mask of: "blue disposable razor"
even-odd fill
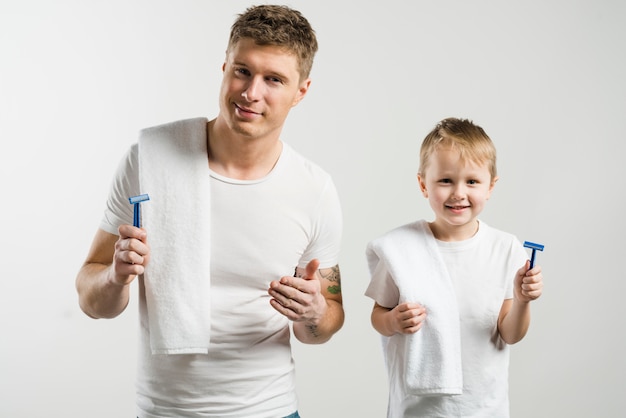
[[[133,226],[140,228],[141,226],[141,213],[140,206],[141,202],[150,200],[149,195],[147,194],[142,194],[137,196],[131,197],[129,199],[130,204],[134,204],[134,213]]]
[[[529,248],[533,251],[532,252],[530,262],[530,268],[531,270],[534,266],[536,253],[537,250],[542,251],[544,250],[544,245],[531,242],[527,241],[524,242],[524,247]]]

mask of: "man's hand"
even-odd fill
[[[128,284],[138,275],[143,274],[150,257],[150,249],[147,243],[147,234],[144,229],[135,227],[131,225],[121,225],[118,229],[119,237],[115,244],[115,249],[113,258],[112,281],[117,284],[122,285]]]
[[[307,265],[303,275],[300,277],[284,276],[277,280],[271,282],[268,292],[271,297],[270,304],[279,312],[291,320],[297,322],[306,322],[308,325],[317,326],[323,317],[327,309],[327,304],[324,296],[321,291],[321,286],[318,276],[319,260],[313,259]]]
[[[79,303],[83,311],[92,318],[113,318],[123,312],[129,302],[129,285],[138,274],[143,274],[150,257],[150,251],[145,230],[129,225],[123,225],[118,228],[118,236],[100,229],[96,232],[88,255],[76,278],[76,285],[79,296]]]

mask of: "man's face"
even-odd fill
[[[227,54],[223,69],[224,74],[220,96],[220,113],[233,132],[252,138],[279,137],[282,127],[289,112],[305,95],[310,84],[310,79],[300,80],[300,76],[297,57],[276,46],[259,46],[251,39],[241,39]]]

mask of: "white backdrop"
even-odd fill
[[[368,323],[372,302],[362,295],[369,281],[364,252],[366,242],[391,228],[419,218],[433,219],[415,181],[420,141],[438,120],[450,116],[467,117],[484,127],[498,147],[500,179],[482,219],[521,238],[545,244],[545,251],[537,256],[544,269],[545,295],[533,305],[533,322],[527,338],[512,348],[510,388],[513,417],[619,417],[626,408],[625,386],[624,297],[626,290],[624,267],[624,159],[626,3],[615,0],[505,2],[493,0],[363,2],[359,0],[320,2],[293,0],[286,3],[302,11],[316,29],[320,44],[308,96],[291,114],[282,139],[333,173],[346,217],[341,263],[346,320],[343,330],[324,346],[295,345],[301,416],[306,418],[346,416],[368,418],[385,417],[387,386],[378,336]],[[236,15],[252,3],[248,1],[140,0],[79,1],[5,0],[0,4],[0,245],[0,417],[133,417],[137,318],[135,301],[117,320],[90,320],[78,309],[74,280],[100,219],[113,170],[140,128],[183,118],[215,115],[228,30]]]

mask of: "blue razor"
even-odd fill
[[[142,194],[137,196],[131,197],[129,199],[130,204],[134,204],[134,213],[133,226],[140,228],[141,226],[141,222],[140,203],[146,201],[150,200],[149,195],[147,194]]]
[[[523,245],[527,248],[530,248],[532,251],[530,262],[530,268],[531,270],[534,266],[536,253],[537,250],[542,251],[544,250],[544,245],[531,242],[527,241],[525,241]]]

